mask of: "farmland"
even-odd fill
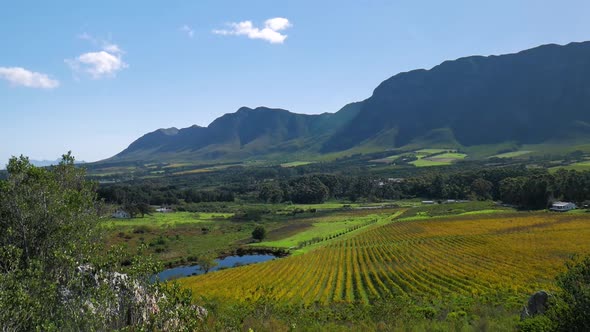
[[[254,225],[253,223],[236,223],[229,220],[233,213],[199,213],[178,212],[174,213],[157,213],[140,218],[126,219],[114,219],[106,220],[101,224],[107,234],[107,245],[123,245],[129,255],[133,255],[142,244],[146,245],[149,253],[155,254],[162,262],[171,265],[176,265],[186,263],[193,257],[207,253],[213,253],[217,255],[224,251],[231,250],[234,243],[249,237]]]
[[[507,152],[495,155],[490,158],[496,157],[494,158],[514,158],[526,155],[531,153],[534,151],[524,150],[519,150],[517,151]]]
[[[255,265],[183,279],[181,283],[191,288],[196,296],[215,297],[228,300],[240,301],[252,297],[252,289],[274,289],[273,298],[288,303],[324,303],[352,302],[369,303],[380,298],[408,296],[417,299],[435,300],[447,295],[473,297],[484,299],[498,298],[508,301],[522,302],[530,293],[540,289],[553,289],[553,278],[563,267],[563,263],[570,254],[590,252],[587,240],[590,236],[590,217],[583,214],[555,214],[541,212],[537,213],[510,213],[455,216],[431,220],[396,221],[396,214],[389,214],[390,220],[367,227],[349,236],[331,240],[304,254]]]
[[[305,161],[293,161],[295,162],[290,162],[281,164],[280,166],[285,168],[302,166],[307,165],[312,163],[313,162]]]
[[[461,160],[467,157],[467,155],[462,153],[458,153],[453,150],[437,149],[424,149],[416,151],[417,160],[411,162],[414,166],[419,167],[440,166],[449,165],[458,160]]]
[[[384,163],[406,163],[418,167],[441,166],[450,165],[455,162],[466,158],[468,154],[459,153],[454,149],[437,149],[430,148],[426,149],[422,149],[411,152],[394,155],[379,159],[371,160],[371,162]]]
[[[346,171],[334,173],[331,165],[319,162],[295,167],[227,167],[214,172],[164,176],[160,179],[105,185],[99,193],[113,208],[127,197],[140,197],[153,206],[170,205],[178,212],[149,215],[128,220],[104,220],[102,224],[108,235],[108,245],[124,245],[125,263],[131,261],[139,247],[166,265],[157,271],[187,265],[195,272],[202,260],[238,255],[252,256],[271,253],[281,258],[249,266],[224,266],[222,270],[175,280],[192,292],[192,300],[208,309],[214,319],[228,329],[283,330],[293,322],[305,330],[332,323],[339,325],[338,330],[349,324],[362,330],[375,330],[388,310],[396,310],[381,329],[450,330],[457,318],[465,329],[476,328],[480,319],[492,330],[512,330],[517,326],[520,309],[532,293],[541,289],[557,293],[556,277],[572,254],[590,254],[586,243],[590,235],[590,216],[584,209],[561,214],[544,212],[553,197],[584,206],[590,177],[587,173],[565,172],[550,173],[536,165],[546,165],[547,159],[534,159],[535,165],[527,167],[512,159],[485,161],[497,166],[486,168],[465,162],[454,162],[448,167],[416,167],[412,162],[467,158],[464,154],[448,149],[426,149],[400,154],[393,165],[380,166],[366,165],[371,160],[340,160]],[[550,165],[568,165],[586,161],[584,154],[576,153]],[[267,313],[265,326],[257,325],[262,311]],[[264,227],[265,236],[254,236],[253,229]],[[185,165],[174,165],[173,170],[192,171]],[[280,328],[273,327],[272,321],[280,322]],[[390,151],[375,156],[386,158]],[[200,169],[214,169],[211,164]]]

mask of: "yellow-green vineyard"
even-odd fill
[[[406,294],[416,298],[439,298],[447,294],[472,296],[501,294],[523,296],[539,289],[551,289],[555,275],[563,269],[564,261],[572,254],[590,252],[590,217],[581,214],[577,215],[546,213],[515,213],[511,214],[451,217],[431,220],[393,221],[386,224],[367,228],[347,238],[332,241],[305,254],[184,279],[182,283],[192,289],[195,295],[240,300],[256,297],[255,289],[262,287],[279,300],[288,302],[323,303],[346,301],[370,302],[372,299]]]

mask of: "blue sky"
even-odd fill
[[[187,127],[194,124],[205,126],[221,114],[233,112],[242,106],[280,107],[299,113],[335,112],[346,103],[366,99],[381,81],[399,72],[434,66],[445,60],[476,54],[486,55],[508,53],[548,43],[562,43],[590,40],[590,1],[391,1],[377,0],[355,1],[223,1],[32,1],[0,2],[0,163],[15,155],[25,154],[35,159],[53,159],[71,149],[78,159],[92,161],[110,157],[123,149],[141,135],[162,127]]]

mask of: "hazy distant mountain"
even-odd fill
[[[194,160],[235,159],[293,153],[318,154],[366,147],[386,149],[413,144],[444,144],[448,146],[467,146],[507,142],[530,143],[586,138],[590,138],[590,42],[562,45],[546,45],[517,53],[497,56],[473,56],[445,62],[429,70],[416,70],[396,75],[380,84],[371,97],[362,102],[350,104],[333,114],[307,115],[291,113],[285,110],[260,107],[255,109],[245,108],[218,118],[207,127],[194,126],[183,129],[161,129],[143,136],[110,160]]]

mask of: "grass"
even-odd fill
[[[452,150],[454,149],[422,149],[415,151],[418,154],[427,155],[444,152],[447,151]]]
[[[314,162],[306,161],[292,161],[294,162],[283,163],[279,165],[282,167],[287,168],[292,167],[296,167],[306,165],[313,163]]]
[[[184,224],[190,224],[201,223],[230,218],[234,214],[230,213],[202,213],[180,212],[175,212],[171,213],[154,213],[151,215],[146,215],[142,217],[130,219],[117,219],[113,218],[108,221],[103,222],[103,225],[108,228],[115,228],[125,226],[144,226],[169,227]]]
[[[297,209],[310,210],[308,209],[325,210],[330,210],[348,208],[373,207],[378,207],[388,203],[387,202],[379,203],[350,203],[334,201],[329,201],[319,204],[296,204],[282,205],[282,209],[286,211],[291,211]]]
[[[452,152],[450,151],[456,151],[449,149],[424,149],[415,151],[416,155],[418,159],[409,163],[417,167],[421,167],[442,166],[449,165],[458,160],[461,160],[467,157],[467,155],[462,153]],[[433,154],[438,154],[430,157],[429,156]]]
[[[462,160],[468,156],[466,154],[458,153],[445,153],[431,157],[421,157],[417,154],[418,159],[410,163],[418,167],[440,166],[449,165],[458,160]]]
[[[568,170],[582,171],[586,171],[590,170],[590,161],[585,161],[583,162],[579,162],[564,166],[557,166],[549,168],[549,172],[554,172],[561,169]]]
[[[462,153],[455,153],[447,152],[449,153],[445,153],[431,157],[431,159],[454,159],[458,160],[459,159],[463,159],[467,157],[467,155]]]
[[[515,151],[498,154],[495,155],[490,157],[491,158],[514,158],[528,154],[532,153],[534,151],[524,150],[518,150],[520,151]]]
[[[208,253],[219,253],[229,250],[251,236],[255,223],[251,222],[235,222],[228,219],[234,214],[224,213],[201,213],[178,212],[174,213],[158,213],[143,218],[125,219],[111,219],[103,221],[103,226],[107,234],[107,245],[124,245],[128,254],[133,255],[142,244],[148,245],[148,253],[153,254],[159,259],[166,263],[179,264],[185,263],[188,257]]]
[[[293,248],[298,247],[301,242],[309,241],[315,238],[324,238],[340,234],[356,226],[363,226],[371,221],[379,219],[379,215],[373,213],[369,214],[365,211],[349,211],[351,212],[340,213],[326,217],[317,218],[306,222],[306,227],[301,231],[287,237],[277,239],[273,241],[267,241],[254,244],[257,246],[261,246],[285,248]]]
[[[421,158],[410,163],[413,165],[417,167],[422,167],[441,166],[450,165],[451,163],[452,162],[442,161],[436,161],[424,159]]]
[[[495,205],[495,203],[488,201],[472,201],[474,202],[452,203],[443,204],[421,205],[412,209],[407,210],[399,220],[407,220],[403,218],[422,217],[427,217],[422,219],[426,219],[434,217],[446,217],[459,215],[495,213],[491,211],[506,212],[514,211],[513,209]]]
[[[200,168],[202,169],[197,169],[182,171],[172,173],[172,175],[184,175],[195,174],[211,172],[214,170],[207,168]]]
[[[438,149],[430,148],[428,149],[422,149],[407,153],[398,154],[379,159],[372,160],[369,162],[386,163],[390,163],[404,157],[407,157],[413,155],[418,159],[409,163],[417,167],[440,166],[450,165],[457,160],[461,160],[467,157],[467,154],[457,153],[455,149]]]

